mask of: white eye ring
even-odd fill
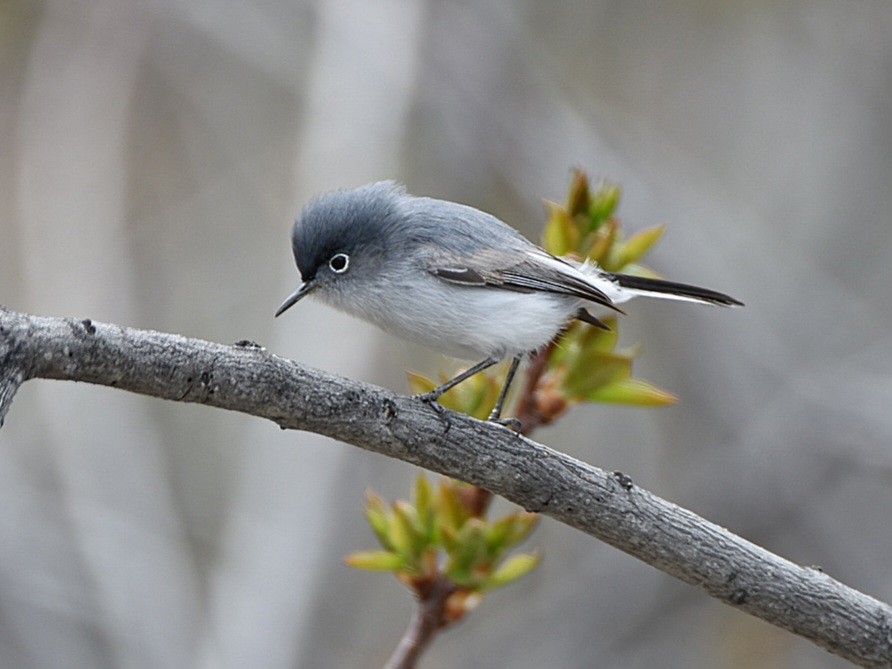
[[[336,253],[329,261],[329,266],[332,271],[338,274],[346,272],[349,267],[349,256],[344,253]]]

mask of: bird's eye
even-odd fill
[[[329,266],[332,271],[339,274],[345,272],[349,266],[349,255],[342,253],[336,253],[329,261]]]

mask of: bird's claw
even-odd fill
[[[416,398],[431,407],[444,423],[445,425],[445,434],[449,432],[452,424],[446,408],[438,401],[441,394],[434,392],[430,392],[416,395]]]
[[[511,429],[519,434],[522,430],[522,424],[520,420],[516,418],[500,418],[491,416],[487,422],[491,422]]]
[[[442,413],[446,410],[439,402],[440,393],[432,392],[417,394],[415,397],[419,400],[432,407],[438,413]]]

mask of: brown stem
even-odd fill
[[[529,437],[543,422],[543,416],[539,411],[536,399],[536,392],[542,377],[547,369],[547,364],[556,345],[555,339],[543,349],[531,357],[524,379],[523,391],[519,399],[516,412],[516,416],[522,426],[521,434]]]
[[[439,631],[450,622],[444,618],[447,600],[455,591],[455,586],[439,575],[427,591],[417,592],[418,600],[415,612],[397,647],[385,666],[385,669],[409,669],[415,667],[418,659]],[[543,418],[538,409],[535,395],[540,381],[547,368],[547,362],[554,348],[553,343],[532,356],[524,377],[523,389],[518,401],[516,414],[522,425],[521,434],[528,436],[543,423]],[[473,486],[463,500],[474,516],[484,516],[494,496],[489,490]]]
[[[397,647],[385,665],[384,669],[413,669],[421,655],[435,637],[438,631],[452,622],[447,615],[447,606],[450,596],[456,592],[456,587],[443,576],[439,574],[427,587],[419,588],[416,592],[418,600],[416,609]]]
[[[556,345],[552,341],[548,346],[530,357],[530,361],[524,376],[523,389],[518,401],[516,415],[521,425],[521,434],[528,436],[543,423],[543,418],[538,409],[535,395],[540,381],[547,368],[548,361]],[[465,502],[474,516],[484,516],[493,498],[493,494],[485,489],[475,487],[469,493]]]

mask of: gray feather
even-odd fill
[[[527,252],[509,251],[487,248],[472,255],[453,253],[445,253],[440,249],[429,248],[425,254],[427,270],[437,277],[450,282],[470,286],[497,288],[519,292],[544,292],[578,298],[596,303],[619,311],[605,293],[590,283],[578,278],[572,267],[556,258],[554,264],[544,264]],[[560,271],[562,264],[567,266],[567,272]]]

